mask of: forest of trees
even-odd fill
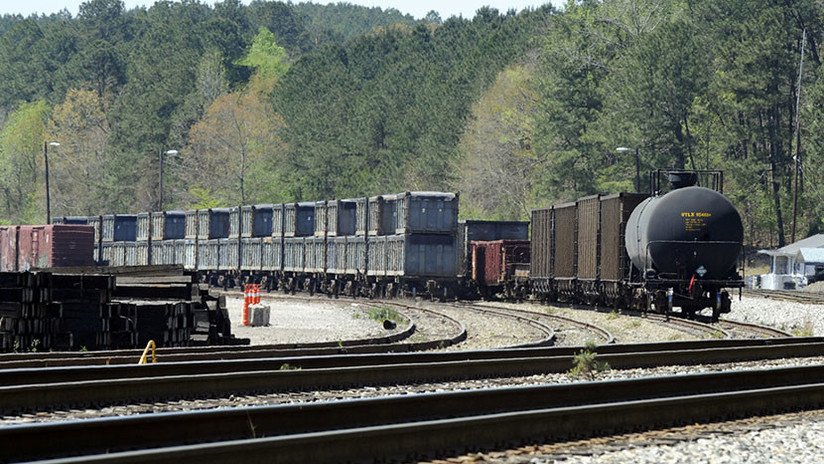
[[[456,190],[462,192],[462,217],[526,220],[530,209],[592,193],[634,190],[636,148],[643,171],[668,167],[725,170],[725,190],[743,215],[749,245],[778,246],[804,236],[824,231],[824,77],[818,46],[824,35],[824,3],[814,0],[571,0],[560,10],[547,7],[519,12],[480,8],[472,18],[442,18],[433,11],[420,21],[391,9],[254,0],[248,5],[228,0],[209,6],[196,0],[158,1],[152,7],[127,10],[121,0],[91,0],[82,4],[76,18],[65,11],[47,16],[0,17],[0,222],[37,223],[45,220],[44,142],[59,142],[49,149],[53,216],[149,211],[158,206],[160,153],[176,150],[164,158],[164,208],[171,209],[346,197],[410,190]]]

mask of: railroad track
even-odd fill
[[[208,410],[15,426],[0,428],[3,443],[14,443],[14,447],[0,447],[0,460],[13,462],[57,458],[57,462],[71,462],[71,456],[81,456],[84,462],[177,462],[192,458],[204,463],[236,462],[241,455],[244,462],[337,462],[355,460],[408,460],[449,455],[469,449],[476,451],[523,442],[542,443],[789,411],[818,408],[824,403],[824,366],[809,366],[568,384],[475,390],[305,404]]]
[[[492,308],[473,305],[457,305],[455,306],[488,315],[490,314],[513,319],[538,330],[544,336],[536,341],[513,345],[505,348],[522,348],[548,346],[554,345],[556,337],[555,330],[551,327],[530,317],[502,308]]]
[[[680,313],[672,313],[668,315],[650,312],[624,311],[623,314],[650,319],[673,327],[678,330],[695,335],[700,338],[774,338],[793,337],[791,333],[773,327],[724,319],[714,322],[708,317],[699,316],[694,320],[681,317]],[[590,310],[593,308],[574,305],[569,306],[575,309]]]
[[[540,312],[493,305],[482,305],[464,302],[457,304],[461,307],[469,308],[477,311],[492,310],[501,311],[527,318],[532,320],[539,319],[545,319],[563,327],[572,327],[578,330],[592,333],[597,340],[590,340],[599,344],[610,344],[615,342],[614,336],[607,330],[596,325],[580,321],[562,316],[549,314]]]
[[[9,369],[0,371],[0,415],[81,407],[87,408],[147,401],[227,397],[231,395],[260,394],[295,391],[330,390],[380,385],[400,385],[468,379],[510,377],[568,371],[572,366],[572,357],[581,348],[561,347],[454,352],[404,353],[176,363],[136,366],[95,366],[55,368]],[[716,363],[738,361],[818,356],[824,349],[824,338],[794,338],[779,340],[716,340],[623,345],[605,345],[597,348],[599,358],[615,369]]]
[[[753,296],[776,300],[818,305],[824,305],[824,294],[811,293],[802,291],[782,290],[760,290],[748,289],[743,292],[749,296]]]
[[[459,343],[467,337],[466,330],[461,322],[441,312],[395,302],[381,302],[365,301],[363,305],[373,307],[390,306],[399,310],[413,322],[401,332],[388,336],[343,341],[246,346],[223,346],[176,348],[161,348],[157,350],[158,358],[165,362],[178,362],[216,360],[233,360],[278,357],[318,356],[342,354],[364,354],[420,351],[446,347]],[[9,353],[0,355],[0,369],[40,367],[135,364],[142,354],[141,350],[112,350],[114,351],[75,352]],[[411,334],[421,334],[421,320],[424,316],[432,320],[429,324],[438,328],[423,341],[415,342],[408,341]],[[304,300],[312,301],[305,297],[298,297]]]
[[[700,338],[733,338],[731,333],[724,328],[711,323],[707,323],[696,320],[691,320],[675,315],[666,315],[650,312],[645,313],[635,313],[636,317],[641,317],[656,321],[662,324],[668,325],[680,330],[694,335]]]
[[[776,328],[758,324],[748,323],[730,320],[720,319],[716,324],[732,336],[730,338],[772,338],[793,337],[791,333]]]

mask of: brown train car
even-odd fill
[[[17,271],[18,241],[18,234],[19,226],[4,226],[0,228],[0,272],[12,272]]]
[[[530,285],[532,294],[538,299],[554,301],[558,299],[590,303],[608,303],[619,296],[621,282],[628,280],[631,266],[624,244],[626,223],[631,213],[649,195],[637,193],[621,193],[610,195],[594,195],[580,198],[575,202],[532,211],[532,257],[530,265]]]
[[[601,206],[601,195],[594,195],[581,198],[576,202],[577,217],[576,238],[576,251],[577,273],[576,292],[588,301],[596,299],[599,291],[598,281],[600,274],[600,257]]]
[[[600,250],[599,279],[604,282],[614,282],[630,278],[629,273],[632,267],[624,244],[626,224],[632,212],[642,201],[650,196],[642,193],[619,193],[601,197]]]
[[[492,241],[471,241],[472,253],[472,278],[478,285],[483,297],[490,298],[497,294],[501,294],[508,298],[516,297],[523,298],[526,287],[526,282],[530,260],[530,242],[525,240],[496,240]]]
[[[50,225],[40,225],[12,226],[0,228],[0,271],[22,271],[34,268],[69,267],[76,266],[90,266],[94,264],[95,233],[93,226],[83,225],[75,225],[54,224]]]
[[[572,296],[575,291],[577,272],[577,258],[578,254],[577,241],[578,228],[577,219],[577,203],[566,203],[554,206],[554,222],[555,226],[554,233],[553,262],[554,262],[553,277],[556,283],[557,292],[562,295]]]
[[[547,278],[552,277],[552,247],[554,240],[554,212],[552,208],[533,210],[531,223],[532,231],[532,241],[530,271],[530,276],[532,279],[539,278]]]

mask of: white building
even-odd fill
[[[824,234],[817,234],[781,248],[774,250],[759,250],[759,253],[769,255],[771,259],[770,272],[760,276],[760,282],[758,286],[763,289],[774,290],[781,290],[801,288],[814,280],[816,275],[824,272]]]

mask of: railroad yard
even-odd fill
[[[10,462],[79,456],[103,462],[168,462],[192,456],[207,462],[230,462],[241,452],[245,462],[342,462],[374,457],[403,462],[812,462],[824,458],[821,381],[824,377],[824,331],[818,319],[823,305],[747,294],[719,324],[648,315],[525,303],[481,302],[443,303],[408,299],[389,301],[268,294],[261,299],[271,308],[268,327],[243,327],[241,294],[226,292],[226,304],[234,336],[251,339],[249,346],[159,348],[157,365],[136,366],[140,351],[17,353],[0,355],[0,433],[5,444],[0,461]],[[589,362],[573,359],[586,344],[597,356]]]

